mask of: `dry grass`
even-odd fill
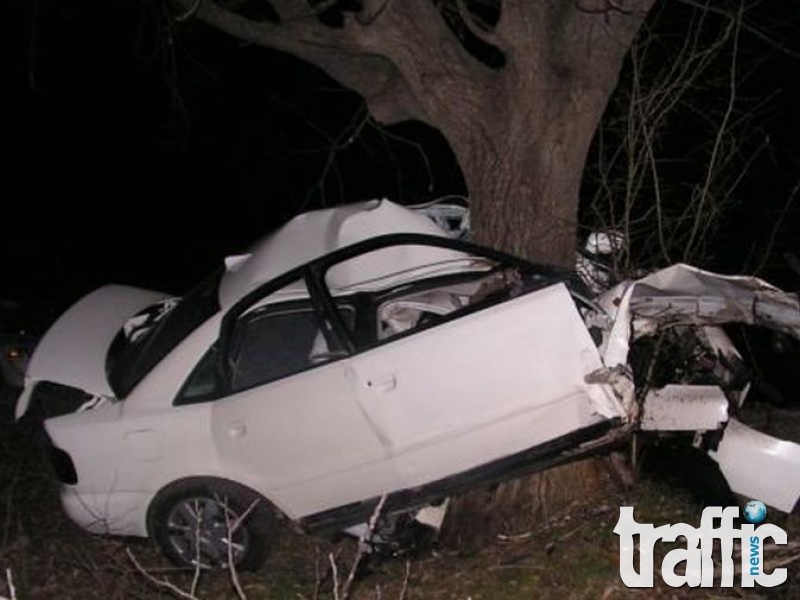
[[[627,495],[610,491],[599,501],[574,502],[549,513],[547,519],[513,520],[500,525],[500,532],[478,546],[458,550],[445,545],[409,559],[399,558],[366,567],[349,593],[352,600],[410,600],[601,599],[605,600],[659,598],[800,598],[800,572],[796,564],[789,565],[789,582],[775,589],[672,589],[662,584],[651,590],[630,590],[623,585],[618,574],[618,538],[613,532],[621,504],[634,504],[638,520],[658,524],[681,522],[698,524],[702,506],[671,483],[646,479]],[[42,600],[124,600],[178,597],[173,591],[153,585],[131,562],[128,552],[153,576],[188,591],[192,588],[194,572],[174,569],[148,541],[110,538],[88,535],[69,522],[60,511],[56,489],[28,431],[10,427],[7,411],[0,427],[0,597],[11,598],[5,570],[12,572],[16,598]],[[329,558],[334,558],[340,580],[345,579],[356,554],[356,542],[347,539],[335,544],[286,532],[264,569],[256,573],[238,573],[242,593],[250,600],[335,600],[334,579]],[[201,573],[196,590],[197,599],[238,599],[227,573]],[[797,517],[770,519],[789,531],[789,540],[800,540],[800,524]]]

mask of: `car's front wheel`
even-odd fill
[[[272,508],[262,497],[248,489],[228,481],[199,478],[178,482],[168,487],[156,497],[149,512],[149,531],[166,555],[179,566],[208,569],[228,568],[232,564],[236,569],[253,570],[262,565],[278,532],[276,516]]]

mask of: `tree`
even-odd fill
[[[283,0],[175,0],[183,12],[178,19],[194,16],[240,39],[286,52],[316,65],[333,78],[362,95],[372,116],[385,125],[417,119],[439,130],[449,142],[464,173],[469,193],[477,240],[543,262],[571,265],[574,254],[579,190],[587,152],[631,42],[654,0]]]
[[[372,118],[386,125],[417,119],[439,130],[450,145],[464,173],[470,200],[473,232],[477,241],[544,263],[574,265],[580,187],[587,153],[632,41],[655,0],[171,0],[179,5],[178,21],[195,17],[244,41],[283,51],[316,65],[334,79],[362,95]],[[598,472],[592,463],[580,463],[505,485],[495,491],[477,491],[460,497],[450,511],[460,538],[467,543],[494,527],[473,527],[476,511],[496,524],[523,502],[529,515],[547,513],[548,504],[571,499],[597,488]]]

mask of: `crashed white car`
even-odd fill
[[[229,258],[223,268],[183,298],[117,285],[102,287],[70,308],[45,335],[32,358],[17,412],[43,415],[51,459],[62,485],[61,499],[70,518],[89,531],[154,537],[169,557],[183,565],[256,567],[266,556],[275,515],[282,515],[309,531],[336,531],[366,522],[380,500],[386,517],[415,514],[455,492],[585,456],[640,430],[697,432],[697,441],[716,459],[732,488],[789,511],[800,497],[800,446],[761,435],[730,417],[729,409],[743,402],[747,389],[739,355],[719,325],[728,321],[755,322],[800,335],[797,299],[753,278],[724,277],[679,265],[591,298],[567,274],[453,239],[426,216],[383,200],[303,214],[258,243],[248,255]],[[635,339],[673,331],[701,351],[681,376],[668,375],[659,387],[636,383],[629,355]],[[250,508],[247,518],[231,527]]]

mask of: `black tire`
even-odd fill
[[[148,530],[166,556],[177,565],[194,569],[199,561],[202,569],[228,569],[230,555],[237,570],[256,570],[262,565],[276,539],[279,529],[275,510],[265,499],[251,490],[229,481],[206,478],[193,478],[174,483],[161,491],[153,501],[148,512]],[[233,524],[246,513],[237,528]],[[235,530],[232,536],[227,535],[234,526]],[[229,536],[233,544],[228,544]],[[200,543],[198,548],[198,531]]]

